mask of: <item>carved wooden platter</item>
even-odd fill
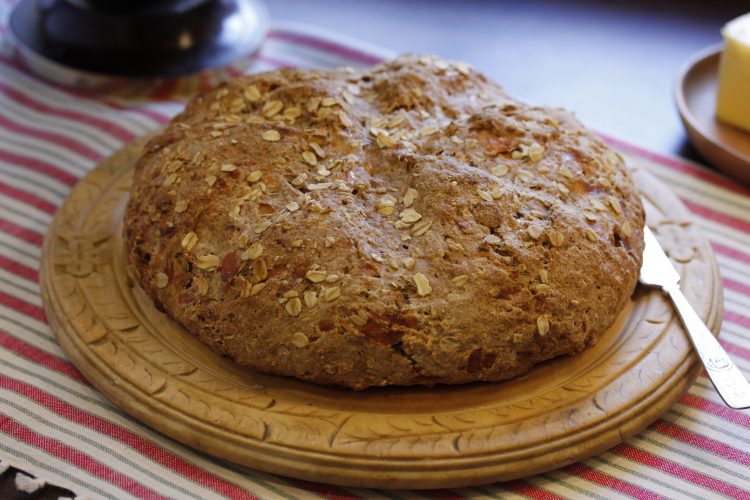
[[[76,186],[51,225],[44,248],[42,287],[46,315],[60,343],[83,374],[119,407],[156,429],[192,447],[245,466],[289,476],[344,485],[385,488],[425,488],[465,486],[521,477],[549,470],[598,454],[641,430],[665,412],[691,385],[701,368],[672,309],[658,292],[639,288],[615,324],[594,347],[573,357],[563,357],[538,366],[525,376],[505,383],[479,383],[453,387],[372,389],[362,392],[319,386],[289,378],[261,374],[238,366],[208,349],[176,323],[157,311],[143,291],[128,278],[124,257],[121,218],[142,141],[132,144],[103,162]],[[682,273],[685,294],[711,329],[718,333],[722,315],[722,293],[718,271],[711,250],[676,197],[640,165],[638,158],[628,158],[647,205],[647,221]]]

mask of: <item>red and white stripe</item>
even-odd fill
[[[246,470],[204,456],[157,433],[119,411],[90,386],[62,352],[49,330],[41,305],[38,282],[40,246],[51,218],[75,182],[100,160],[130,140],[162,125],[181,108],[177,102],[138,101],[124,97],[93,97],[82,92],[55,87],[33,77],[0,45],[0,458],[89,497],[270,498],[471,498],[697,498],[750,496],[750,416],[726,408],[703,375],[678,404],[646,431],[597,457],[548,473],[517,481],[474,488],[420,492],[381,492],[320,485]],[[750,191],[709,170],[676,158],[659,156],[607,138],[614,145],[653,162],[653,173],[668,183],[685,202],[715,250],[724,281],[726,317],[721,339],[743,370],[750,373]],[[252,69],[263,70],[286,65],[307,66],[369,65],[391,55],[377,48],[298,25],[281,25],[273,31]],[[0,4],[0,38],[9,4],[7,0]]]

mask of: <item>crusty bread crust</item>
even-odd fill
[[[637,281],[642,256],[644,209],[623,160],[565,111],[521,104],[467,65],[424,57],[404,56],[366,71],[289,69],[238,78],[191,100],[185,111],[148,143],[138,164],[124,223],[130,269],[142,287],[160,308],[217,351],[258,370],[359,389],[375,386],[498,381],[519,375],[538,362],[585,349],[611,325],[628,300]]]

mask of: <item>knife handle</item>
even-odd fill
[[[735,409],[741,409],[750,408],[750,385],[741,372],[715,337],[702,321],[677,285],[664,289],[671,299],[686,330],[694,348],[706,369],[709,377],[718,393],[727,405]]]

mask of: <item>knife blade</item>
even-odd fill
[[[750,385],[739,369],[695,311],[680,289],[680,276],[649,228],[645,226],[644,231],[645,246],[639,281],[644,285],[660,288],[671,300],[684,326],[693,347],[707,371],[709,377],[717,392],[725,403],[731,408],[740,409],[750,408]]]

